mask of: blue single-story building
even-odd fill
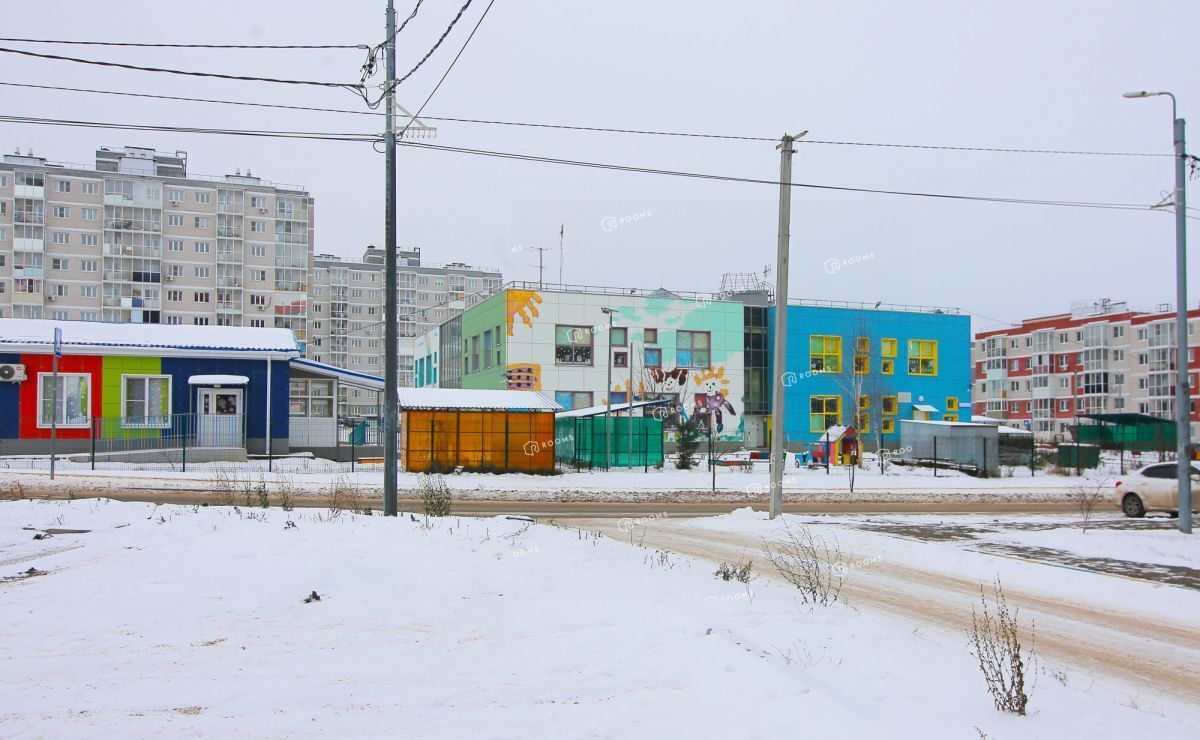
[[[970,419],[970,318],[954,309],[843,303],[826,301],[800,300],[788,305],[786,367],[782,369],[786,408],[784,428],[786,449],[795,451],[811,449],[831,426],[852,426],[865,449],[877,447],[882,433],[882,446],[892,448],[900,444],[900,419],[956,421]],[[768,338],[773,343],[776,321],[776,308],[768,310]],[[768,436],[774,426],[768,417]]]
[[[96,453],[106,460],[178,459],[188,450],[189,460],[245,459],[247,454],[285,454],[297,447],[318,450],[335,445],[339,383],[380,390],[383,380],[304,360],[293,334],[289,329],[111,323],[0,318],[0,455],[48,454],[53,434],[56,453]],[[55,330],[61,331],[60,354],[55,371]],[[293,443],[292,427],[303,430],[300,446]]]

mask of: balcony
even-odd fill
[[[18,183],[14,185],[14,196],[22,198],[31,198],[44,199],[45,195],[45,190],[44,186],[32,185],[27,185]]]
[[[218,276],[216,282],[217,286],[223,288],[242,288],[242,278],[234,276]]]
[[[134,199],[132,195],[128,195],[117,193],[105,193],[104,200],[104,205],[125,206],[130,206],[134,204]]]
[[[45,251],[45,239],[19,238],[13,237],[13,249],[17,251],[35,252],[40,253]]]
[[[38,212],[15,211],[13,214],[13,224],[45,225],[44,213]]]
[[[217,227],[217,237],[242,239],[242,230],[234,228],[227,228]]]
[[[14,267],[12,277],[15,279],[42,279],[44,276],[44,268],[40,267]]]
[[[231,312],[240,313],[242,309],[240,302],[228,301],[218,301],[216,304],[216,310],[219,312]]]

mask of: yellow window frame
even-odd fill
[[[866,434],[870,433],[870,414],[856,414],[855,421],[855,429],[858,434]]]
[[[842,346],[842,337],[834,335],[810,335],[810,371],[824,373],[841,373]]]
[[[957,397],[947,397],[946,402],[946,408],[948,412],[957,412],[959,409],[959,403]]]
[[[862,354],[866,354],[870,352],[870,341],[869,337],[856,337],[856,353]]]
[[[860,375],[870,374],[870,359],[868,354],[856,354],[854,357],[854,373]]]
[[[881,374],[886,375],[894,375],[894,359],[883,359],[881,362]]]
[[[881,421],[881,429],[882,433],[887,434],[894,433],[895,429],[895,420],[890,418],[883,418]]]
[[[881,356],[885,358],[895,358],[897,355],[897,340],[894,338],[883,338],[881,341]]]
[[[839,394],[829,396],[810,396],[810,432],[817,433],[823,433],[831,426],[840,424],[841,416],[841,404],[842,398]],[[819,403],[819,410],[813,409]]]
[[[927,376],[936,376],[938,373],[937,340],[908,340],[908,375]]]
[[[957,414],[944,414],[942,420],[943,421],[952,422],[956,422],[959,420]]]
[[[864,411],[870,409],[870,397],[866,395],[859,395],[857,401],[857,407],[859,411]]]
[[[884,415],[896,415],[898,412],[898,400],[897,396],[883,396],[881,399],[881,410]]]

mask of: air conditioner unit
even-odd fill
[[[56,296],[52,295],[46,295],[45,298],[46,302],[53,302],[56,300]]]
[[[168,274],[164,276],[163,275],[163,279],[168,282],[170,282],[174,280],[174,276]]]
[[[258,212],[264,214],[268,212],[268,209],[264,207],[260,207],[259,209],[258,207]]]
[[[0,381],[5,382],[20,382],[27,380],[26,371],[26,366],[22,364],[0,364]]]
[[[181,205],[180,201],[174,200],[169,201],[169,202],[171,206],[177,206]]]
[[[265,306],[261,305],[258,305],[257,308],[258,311],[261,312],[265,311]]]

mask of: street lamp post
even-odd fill
[[[612,334],[613,316],[618,310],[608,307],[601,307],[602,312],[608,316],[607,353],[608,357],[607,368],[607,381],[604,398],[605,406],[605,469],[611,469],[611,453],[610,449],[611,443],[610,418],[611,404],[612,372],[613,353],[612,342]]]
[[[1123,93],[1125,98],[1142,98],[1158,96],[1170,97],[1172,105],[1175,175],[1174,203],[1176,218],[1176,380],[1175,399],[1177,426],[1177,447],[1179,528],[1182,533],[1191,533],[1192,527],[1190,461],[1190,396],[1188,386],[1188,352],[1186,268],[1186,167],[1185,120],[1178,116],[1176,96],[1169,92],[1136,91]]]

